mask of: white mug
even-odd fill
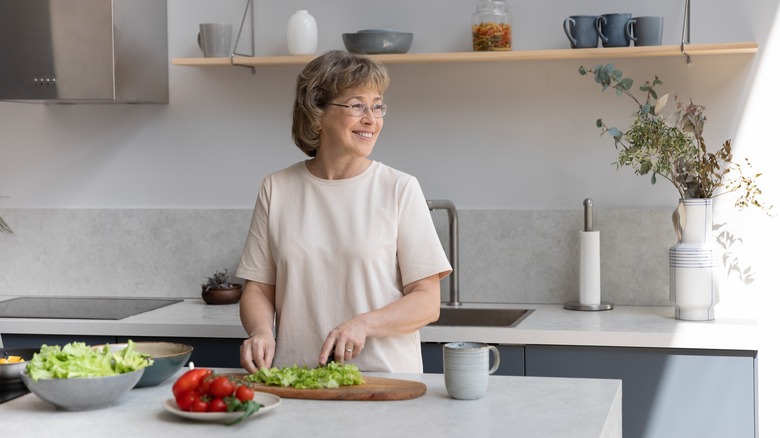
[[[487,392],[489,376],[498,369],[500,362],[499,350],[494,346],[482,343],[472,342],[454,342],[445,344],[443,348],[443,358],[445,385],[450,396],[455,399],[468,400],[479,399]],[[489,367],[489,358],[491,351],[494,355],[494,367]]]
[[[214,23],[203,23],[199,25],[200,31],[197,38],[198,44],[203,53],[204,57],[229,57],[231,52],[232,30],[232,24]]]

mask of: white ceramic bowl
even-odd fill
[[[29,390],[40,398],[54,405],[60,409],[70,411],[79,411],[99,409],[110,406],[131,390],[140,379],[144,370],[142,369],[132,372],[113,376],[55,379],[40,379],[36,382],[24,371],[21,375],[22,380]]]
[[[134,387],[143,387],[156,386],[172,376],[181,369],[190,357],[193,350],[192,346],[184,344],[169,342],[134,342],[134,349],[139,352],[150,356],[153,361],[151,366],[144,368],[143,375]],[[124,349],[128,344],[110,344],[108,348],[112,351],[116,351]],[[101,347],[99,344],[93,347]]]
[[[387,29],[368,29],[366,30],[361,30],[355,33],[342,33],[342,37],[346,50],[353,53],[372,54],[400,54],[408,52],[412,43],[414,33],[410,33]]]

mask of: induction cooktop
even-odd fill
[[[84,297],[21,297],[0,301],[0,318],[40,318],[118,320],[183,301],[182,299]]]

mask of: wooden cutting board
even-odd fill
[[[323,400],[355,400],[368,401],[405,400],[420,397],[427,391],[426,385],[421,382],[369,376],[364,376],[365,383],[361,385],[342,386],[338,388],[322,389],[299,389],[265,385],[261,383],[246,382],[256,390],[273,394],[283,398]],[[236,374],[235,377],[241,378],[245,376]]]

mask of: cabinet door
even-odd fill
[[[597,347],[537,346],[526,346],[526,374],[532,376],[623,379],[623,436],[628,437],[754,437],[756,432],[755,352],[744,352]]]
[[[71,342],[83,342],[89,345],[97,345],[117,342],[115,337],[111,336],[79,335],[54,335],[32,334],[3,334],[2,337],[4,348],[39,348],[42,344],[63,346]]]
[[[499,369],[493,374],[498,375],[524,376],[524,347],[512,345],[496,345],[499,351],[500,359]],[[443,343],[422,343],[423,367],[424,373],[443,373],[443,353],[442,351]],[[492,354],[489,361],[492,368],[493,363]]]

